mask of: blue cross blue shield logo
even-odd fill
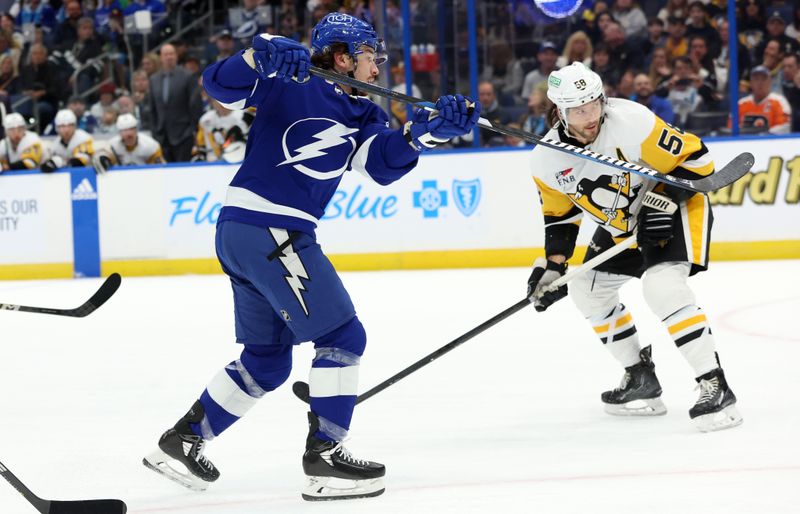
[[[467,217],[473,214],[477,208],[481,197],[481,183],[479,179],[466,181],[454,180],[452,187],[452,195],[456,206],[461,213]]]

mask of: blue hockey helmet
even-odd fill
[[[334,43],[343,43],[347,45],[349,54],[354,57],[363,52],[362,47],[366,46],[375,50],[376,65],[383,64],[387,59],[384,42],[377,34],[371,25],[348,14],[334,12],[324,16],[312,30],[311,39],[311,45],[314,53],[323,53],[329,50]]]

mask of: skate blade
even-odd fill
[[[667,410],[664,404],[660,398],[655,398],[651,399],[644,399],[636,400],[622,404],[614,404],[604,403],[604,409],[606,413],[616,416],[656,416],[665,415]]]
[[[329,477],[325,477],[309,476],[307,483],[303,490],[301,495],[304,500],[311,501],[325,501],[364,498],[379,496],[385,491],[385,487],[381,478],[358,480],[352,480]]]
[[[144,466],[189,489],[200,492],[205,491],[208,487],[210,483],[203,480],[193,475],[180,463],[159,449],[150,454],[143,459]],[[173,461],[178,467],[173,467]]]
[[[698,429],[703,433],[722,430],[735,427],[743,423],[743,418],[734,404],[725,408],[718,412],[696,417],[693,421]]]

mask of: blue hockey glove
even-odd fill
[[[301,44],[289,38],[262,33],[254,37],[252,46],[254,53],[255,68],[261,79],[277,78],[287,82],[294,80],[299,83],[304,83],[309,80],[310,54],[308,49]]]
[[[529,299],[534,305],[536,311],[540,312],[544,311],[551,305],[557,301],[567,296],[568,290],[567,285],[562,286],[553,291],[544,291],[548,285],[565,274],[567,269],[567,263],[559,264],[553,261],[544,259],[540,257],[535,261],[533,269],[528,281],[527,295]]]
[[[454,137],[464,135],[472,130],[480,117],[481,105],[461,95],[448,95],[438,98],[435,107],[438,113],[432,113],[423,109],[416,109],[413,119],[404,126],[404,134],[410,145],[418,151],[422,151],[434,148]]]

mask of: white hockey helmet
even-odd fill
[[[605,91],[601,77],[581,62],[576,61],[569,65],[550,73],[548,80],[548,86],[547,95],[550,101],[554,103],[558,109],[565,127],[567,118],[567,109],[583,105],[600,98],[605,102]]]
[[[134,128],[138,128],[138,122],[134,115],[129,113],[125,113],[118,116],[116,123],[116,127],[118,131]]]
[[[14,128],[23,127],[27,126],[25,121],[22,115],[18,113],[8,113],[3,120],[3,129],[8,130]]]
[[[77,125],[77,119],[72,110],[68,109],[63,109],[58,111],[55,117],[54,124],[57,127],[67,125]]]

